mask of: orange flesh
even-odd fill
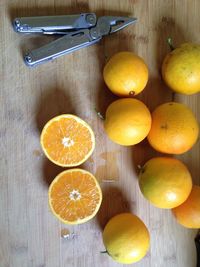
[[[57,176],[50,187],[49,193],[49,197],[50,205],[55,215],[65,222],[74,222],[83,220],[88,217],[95,215],[97,209],[100,205],[101,199],[101,192],[99,187],[93,176],[87,172],[83,172],[75,169],[71,171],[66,171]]]
[[[50,124],[44,129],[44,133],[42,134],[42,138],[41,142],[46,153],[50,160],[61,165],[75,165],[80,162],[84,161],[85,157],[93,150],[94,142],[93,138],[89,129],[83,124],[82,124],[74,118],[70,117],[64,117],[57,120],[52,120]]]

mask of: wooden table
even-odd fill
[[[200,42],[200,0],[148,0],[105,0],[78,1],[44,0],[0,0],[1,25],[0,30],[0,66],[1,122],[0,126],[1,148],[0,211],[0,267],[114,267],[120,266],[105,254],[100,253],[104,248],[101,235],[105,223],[115,214],[126,211],[134,212],[144,220],[151,233],[151,249],[145,258],[133,266],[142,267],[194,267],[196,263],[196,254],[194,242],[195,231],[185,229],[177,224],[170,211],[155,208],[146,201],[139,191],[137,177],[137,165],[142,165],[148,158],[158,155],[145,141],[134,147],[121,147],[109,141],[104,132],[102,122],[96,115],[95,108],[104,113],[109,103],[116,99],[107,89],[102,79],[102,70],[108,58],[116,52],[123,50],[134,51],[145,59],[150,69],[150,78],[146,89],[139,96],[152,110],[161,103],[172,100],[180,101],[189,105],[200,120],[199,95],[187,96],[175,95],[164,85],[160,75],[160,66],[165,55],[169,50],[165,40],[168,36],[172,37],[176,46],[185,41]],[[83,167],[96,175],[100,182],[104,196],[102,205],[97,217],[88,223],[74,227],[61,224],[51,213],[48,206],[48,186],[52,180],[62,169],[49,162],[43,154],[39,142],[40,132],[45,123],[54,116],[63,113],[74,113],[86,120],[94,129],[96,136],[96,150]],[[138,23],[102,40],[99,44],[60,58],[53,62],[31,69],[25,66],[21,56],[24,51],[38,47],[53,39],[49,37],[17,35],[12,29],[11,20],[18,16],[46,15],[78,13],[92,11],[100,15],[127,15],[139,17]],[[192,150],[180,157],[188,166],[197,185],[200,181],[200,151],[198,142]],[[64,228],[71,232],[69,238],[61,238],[61,232]]]

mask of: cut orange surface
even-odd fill
[[[95,177],[90,173],[82,169],[70,169],[72,170],[67,170],[61,173],[54,179],[49,188],[49,204],[51,209],[53,213],[58,219],[67,224],[78,224],[83,223],[89,220],[95,216],[99,209],[101,204],[102,198],[102,192],[100,187]]]
[[[45,154],[51,161],[60,166],[67,167],[77,166],[81,164],[87,160],[93,152],[95,145],[95,137],[93,132],[90,126],[84,121],[78,117],[70,114],[65,114],[56,117],[50,120],[44,127],[41,136],[41,145]]]

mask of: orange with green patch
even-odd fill
[[[153,158],[146,162],[144,166],[141,169],[139,176],[139,184],[141,191],[146,199],[147,199],[155,206],[161,208],[170,209],[178,206],[184,202],[188,197],[191,191],[192,187],[192,179],[190,173],[187,168],[180,160],[172,158],[166,157],[156,157],[158,158]]]
[[[149,232],[147,228],[141,219],[135,215],[130,213],[122,213],[112,217],[106,225],[103,232],[103,241],[106,248],[106,251],[110,257],[114,260],[120,263],[125,264],[129,264],[137,262],[141,260],[146,254],[149,248],[150,244],[150,237]]]

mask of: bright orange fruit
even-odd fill
[[[199,133],[199,128],[198,123],[193,113],[186,105],[179,103],[174,102],[170,102],[161,105],[156,108],[152,114],[152,126],[147,138],[152,147],[158,151],[165,153],[172,154],[181,154],[187,151],[192,148],[192,146],[196,143]]]
[[[200,186],[194,185],[190,194],[186,201],[184,203],[177,207],[172,210],[178,222],[182,225],[187,228],[200,228]]]
[[[77,166],[81,164],[87,160],[92,153],[94,149],[95,145],[95,137],[93,132],[90,126],[84,121],[78,117],[70,114],[65,114],[56,117],[50,120],[44,127],[41,136],[41,145],[46,156],[53,162],[58,165],[65,167]]]
[[[127,146],[134,145],[142,141],[148,134],[150,130],[151,126],[151,115],[148,109],[144,103],[136,99],[130,98],[124,98],[115,101],[109,105],[106,111],[106,116],[104,125],[105,131],[109,137],[112,141],[121,145]]]
[[[114,55],[108,62],[105,66],[103,71],[103,75],[105,82],[110,90],[115,94],[121,96],[137,95],[144,89],[147,83],[148,79],[148,70],[147,66],[142,58],[138,56],[131,52],[126,51],[124,52],[120,52]]]
[[[83,223],[89,220],[95,216],[100,207],[102,199],[102,192],[100,187],[95,177],[90,173],[82,169],[71,169],[62,172],[53,180],[49,188],[49,204],[51,209],[53,213],[58,219],[67,224],[78,224]]]
[[[178,206],[182,204],[188,197],[191,191],[192,187],[192,179],[190,173],[185,165],[179,160],[174,158],[162,157],[156,157],[158,158],[153,158],[146,162],[144,166],[141,169],[139,176],[139,184],[141,191],[146,199],[147,198],[154,206],[161,208],[170,209]]]

